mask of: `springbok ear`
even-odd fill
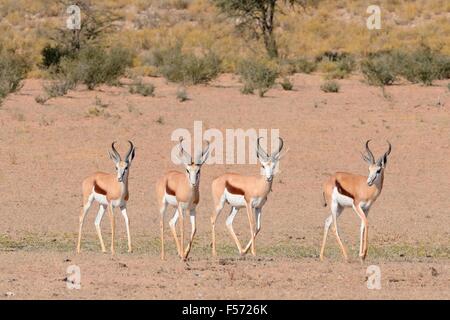
[[[115,154],[110,151],[108,151],[109,156],[111,160],[113,160],[116,165],[119,161],[119,160],[116,156]]]
[[[381,167],[384,168],[386,167],[387,161],[387,156],[386,154],[382,156],[377,160],[376,164]]]
[[[127,159],[127,163],[128,162],[134,161],[133,160],[135,156],[135,148],[133,148],[130,154]]]
[[[364,161],[368,163],[370,165],[372,164],[372,160],[366,155],[362,153],[361,154],[361,155]]]

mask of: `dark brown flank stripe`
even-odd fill
[[[94,191],[98,194],[105,195],[106,197],[106,193],[107,194],[105,190],[104,190],[95,183],[94,184]]]
[[[241,189],[237,187],[232,186],[227,180],[225,187],[229,193],[237,195],[245,195],[245,192]]]
[[[168,185],[167,183],[166,188],[166,193],[169,195],[174,196],[176,195],[175,191],[171,189]]]
[[[336,184],[337,189],[339,193],[351,198],[354,200],[354,196],[342,187],[343,186],[339,183],[340,182],[336,180],[335,184]]]

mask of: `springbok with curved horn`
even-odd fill
[[[185,261],[190,253],[194,236],[196,232],[196,207],[199,202],[199,194],[200,172],[202,166],[208,158],[210,142],[206,141],[207,145],[199,152],[193,160],[190,154],[184,150],[182,143],[184,138],[180,138],[179,143],[180,153],[179,158],[185,166],[185,173],[173,170],[168,172],[156,182],[156,193],[160,214],[161,257],[162,261],[165,259],[164,238],[164,217],[168,207],[170,206],[175,208],[175,212],[169,223],[176,244],[178,255]],[[191,226],[191,233],[189,242],[185,250],[184,245],[184,213],[189,210]],[[176,225],[179,218],[180,220],[180,242],[176,231]]]
[[[340,215],[345,207],[352,207],[361,220],[359,256],[362,262],[365,258],[368,250],[368,222],[367,218],[370,208],[380,194],[382,190],[384,178],[384,171],[386,167],[388,155],[391,153],[391,145],[388,140],[388,150],[376,161],[369,147],[369,140],[365,143],[366,154],[362,154],[363,158],[369,165],[369,172],[368,176],[357,175],[349,173],[338,172],[331,176],[323,185],[323,190],[324,206],[330,205],[331,211],[331,215],[326,219],[325,223],[323,240],[319,258],[323,260],[328,231],[332,223],[334,223],[335,234],[339,245],[346,261],[348,261],[348,256],[344,246],[340,238],[337,225],[337,219]]]
[[[280,137],[278,149],[270,155],[260,147],[260,137],[257,140],[257,157],[261,164],[264,171],[263,176],[245,176],[233,173],[226,173],[213,180],[212,185],[212,192],[214,204],[214,210],[211,217],[212,231],[212,255],[216,256],[215,222],[226,202],[231,205],[231,211],[226,221],[227,228],[238,248],[240,255],[246,254],[251,247],[251,254],[256,256],[255,239],[261,228],[261,218],[262,208],[272,187],[274,172],[278,162],[285,153],[281,154],[283,146],[283,141]],[[239,209],[246,208],[250,229],[250,239],[245,248],[243,248],[233,229],[233,221]]]
[[[83,199],[83,208],[79,220],[79,232],[77,248],[78,254],[81,249],[81,234],[84,220],[87,213],[93,202],[97,201],[100,205],[98,213],[95,220],[95,226],[97,234],[99,238],[102,252],[106,252],[104,243],[102,238],[100,224],[105,211],[107,209],[111,224],[111,254],[115,253],[114,247],[115,223],[113,208],[119,207],[125,221],[128,244],[128,252],[132,252],[131,240],[129,226],[129,220],[126,206],[129,198],[128,183],[129,170],[135,155],[135,148],[132,142],[128,140],[130,147],[123,162],[121,157],[115,148],[115,142],[113,142],[111,147],[112,151],[107,152],[115,164],[117,173],[115,175],[101,172],[97,172],[86,178],[82,183]]]

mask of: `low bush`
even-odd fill
[[[335,81],[331,80],[325,82],[320,86],[321,90],[327,93],[331,93],[329,92],[335,93],[339,92],[340,88],[340,84]]]
[[[155,86],[152,84],[144,84],[140,78],[130,85],[129,90],[130,93],[135,94],[135,93],[139,94],[143,96],[154,96],[154,94]]]
[[[241,78],[241,80],[244,84],[244,90],[249,93],[251,93],[255,90],[258,90],[259,97],[263,97],[268,90],[273,87],[278,76],[278,71],[274,68],[262,62],[257,61],[248,59],[250,60],[244,60],[239,63],[237,71]]]
[[[152,60],[153,62],[158,68],[161,74],[168,80],[174,82],[186,84],[195,84],[208,83],[219,75],[220,71],[221,60],[219,58],[215,53],[209,52],[205,55],[201,56],[197,56],[191,53],[187,54],[182,52],[181,45],[179,45],[163,50],[158,50],[153,53],[154,56]]]
[[[284,78],[282,82],[280,83],[283,89],[284,90],[289,91],[293,89],[293,84],[288,78]]]
[[[20,87],[21,80],[24,79],[27,73],[30,69],[30,65],[26,59],[22,56],[15,53],[11,51],[3,50],[0,45],[0,102],[10,93],[17,91]]]
[[[361,61],[360,67],[362,73],[367,81],[371,85],[380,86],[384,86],[393,84],[397,77],[398,72],[396,63],[396,59],[390,54],[384,53],[378,55],[367,58]]]

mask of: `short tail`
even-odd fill
[[[322,194],[323,199],[321,200],[323,200],[322,205],[323,203],[323,207],[327,207],[327,203],[326,199],[325,194],[323,191]]]

